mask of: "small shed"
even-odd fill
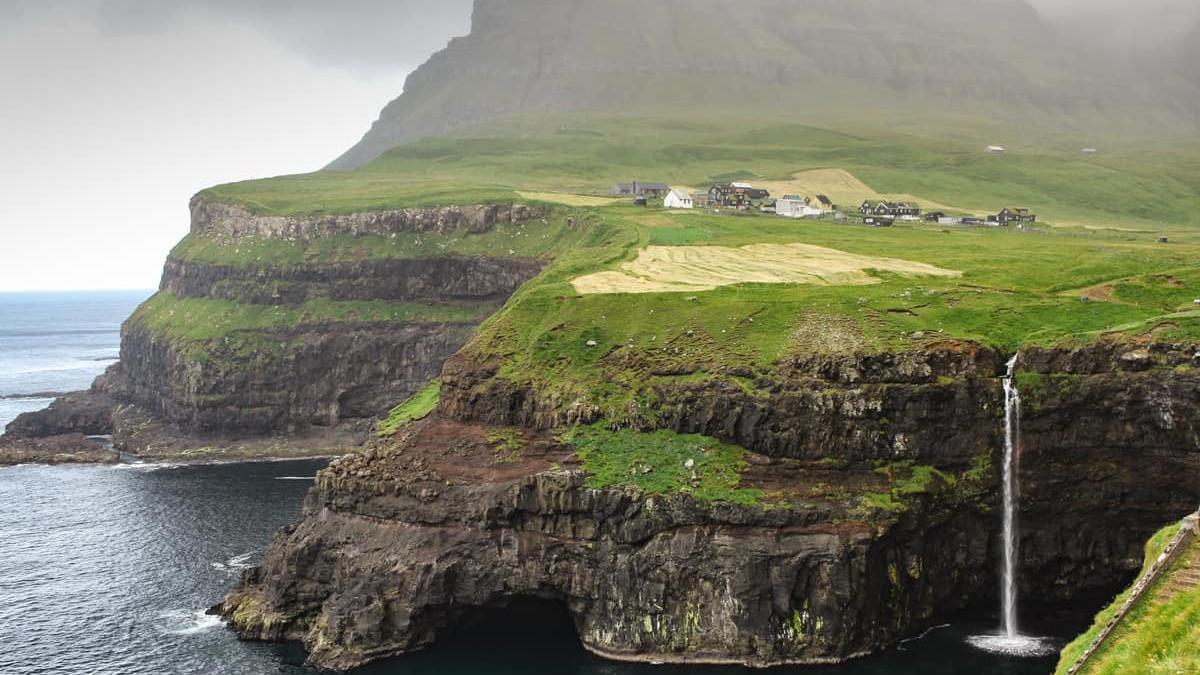
[[[1006,154],[1006,150],[1003,146],[993,145],[989,145],[986,149],[986,153],[1000,155]]]

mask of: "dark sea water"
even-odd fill
[[[88,388],[95,377],[119,357],[119,326],[151,292],[146,290],[78,293],[0,293],[0,431],[20,413],[41,409],[50,404],[50,399],[27,396],[35,393],[76,391]]]
[[[112,467],[0,467],[0,675],[169,673],[314,675],[300,665],[304,657],[296,647],[242,643],[202,610],[219,601],[245,567],[255,564],[274,532],[298,518],[303,497],[322,461],[197,466],[127,465]],[[593,658],[580,647],[562,607],[524,604],[479,617],[431,651],[373,666],[361,673],[397,675],[741,675],[757,671],[739,669],[617,664]],[[92,360],[116,355],[116,327],[145,294],[100,294],[91,296],[0,296],[0,393],[84,388],[109,362]],[[996,619],[963,619],[881,655],[836,668],[783,668],[767,673],[818,675],[1038,675],[1052,671],[1055,658],[1015,659],[985,654],[965,645],[965,637],[994,628]],[[1038,626],[1046,634],[1072,635],[1081,628],[1079,620],[1051,619]]]

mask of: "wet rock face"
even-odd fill
[[[1196,348],[1162,344],[1133,348],[1116,344],[1078,350],[1032,350],[1022,355],[1021,367],[1033,372],[1022,379],[1023,421],[1020,463],[1021,491],[1022,592],[1039,597],[1069,598],[1080,590],[1121,588],[1141,567],[1145,540],[1160,527],[1194,509],[1200,501],[1200,373],[1188,364]]]
[[[220,608],[243,637],[304,640],[316,665],[341,669],[427,646],[463,613],[529,596],[560,602],[569,609],[586,647],[617,659],[751,663],[826,662],[875,651],[971,605],[995,603],[1000,544],[999,475],[1003,434],[1002,354],[971,345],[945,343],[911,353],[848,359],[798,359],[757,380],[755,393],[716,384],[684,384],[661,391],[663,424],[682,431],[708,433],[758,452],[742,484],[779,489],[838,462],[821,480],[843,488],[782,509],[700,503],[684,495],[650,496],[634,491],[590,488],[574,454],[537,429],[596,420],[599,413],[578,403],[539,398],[538,391],[501,378],[498,367],[455,356],[445,367],[440,418],[417,427],[395,446],[344,459],[324,471],[308,498],[305,520],[276,539],[264,562]],[[1068,601],[1121,587],[1140,565],[1144,539],[1200,502],[1200,376],[1189,363],[1194,347],[1103,344],[1077,350],[1030,350],[1018,379],[1025,405],[1021,457],[1021,593],[1028,599]],[[877,477],[879,463],[909,459],[966,480],[964,463],[990,454],[994,475],[985,495],[928,494],[898,514],[856,510],[864,475]],[[525,426],[520,457],[507,457],[487,443],[492,424]]]
[[[338,215],[297,217],[257,215],[240,206],[220,203],[198,196],[191,201],[192,232],[209,235],[224,243],[234,243],[246,237],[268,238],[307,241],[333,235],[346,234],[355,236],[386,235],[401,232],[445,234],[464,227],[469,234],[487,233],[500,223],[520,224],[546,215],[543,208],[516,204],[500,204],[420,208]]]
[[[1006,360],[993,350],[962,343],[939,343],[919,352],[851,357],[800,357],[780,365],[774,372],[757,378],[754,392],[720,382],[663,384],[654,392],[653,419],[635,418],[621,421],[629,426],[668,428],[684,433],[699,433],[723,439],[770,457],[816,460],[824,458],[856,461],[877,460],[887,462],[910,459],[928,463],[960,462],[987,452],[996,444],[1000,376]],[[536,389],[499,377],[497,364],[479,364],[462,355],[449,359],[443,372],[442,413],[458,419],[543,429],[598,421],[601,412],[585,403],[542,397]]]
[[[523,284],[541,271],[542,264],[535,260],[452,256],[401,260],[370,260],[352,263],[308,264],[281,267],[257,265],[238,267],[167,259],[160,288],[182,298],[211,298],[255,304],[296,305],[319,298],[341,301],[383,300],[397,302],[482,302],[500,305]]]
[[[306,503],[306,520],[274,540],[262,569],[252,572],[219,609],[245,638],[304,640],[314,665],[342,669],[427,646],[462,615],[524,596],[555,600],[569,608],[586,647],[617,659],[755,664],[830,662],[873,651],[927,625],[939,613],[962,607],[972,589],[991,577],[986,517],[978,510],[930,504],[912,517],[871,524],[844,519],[846,505],[821,501],[801,508],[777,509],[702,503],[684,495],[649,497],[631,491],[590,489],[570,449],[537,434],[523,434],[518,458],[497,452],[488,441],[489,427],[435,419],[416,430],[398,448],[342,459],[321,474]]]
[[[331,427],[347,419],[378,417],[436,377],[444,360],[460,349],[473,332],[474,324],[437,324],[411,323],[367,326],[318,326],[308,330],[267,334],[265,339],[279,348],[269,351],[265,348],[244,354],[216,345],[200,360],[176,342],[135,326],[124,330],[115,397],[138,405],[166,421],[192,432],[268,434],[301,430],[310,426]]]
[[[70,393],[57,399],[46,409],[20,415],[3,430],[7,439],[40,439],[72,434],[85,435],[104,435],[112,432],[112,411],[117,403],[101,391]]]
[[[155,425],[165,435],[167,426],[178,428],[180,440],[197,436],[236,437],[305,433],[313,429],[376,418],[438,376],[444,361],[467,343],[477,319],[450,322],[411,321],[369,324],[336,321],[308,324],[296,329],[246,330],[228,338],[199,344],[131,322],[122,329],[121,361],[85,396],[60,400],[48,411],[22,417],[14,423],[16,432],[31,437],[80,432],[88,434],[112,433],[114,428],[113,411],[119,405],[135,406],[142,423]],[[225,265],[168,258],[160,289],[179,298],[206,298],[252,305],[296,307],[312,299],[448,304],[462,307],[464,316],[482,317],[499,308],[514,291],[542,270],[542,261],[504,257],[448,255],[415,259],[366,259],[354,262],[326,263]],[[192,202],[192,231],[231,247],[247,237],[305,241],[333,235],[367,236],[412,232],[438,234],[484,233],[503,223],[519,224],[547,215],[544,208],[505,204],[413,209],[334,216],[292,217],[255,215],[240,206],[221,204],[199,195]]]

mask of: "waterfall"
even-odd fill
[[[1004,425],[1003,514],[1003,560],[1001,581],[1002,629],[999,634],[979,635],[968,638],[969,643],[980,649],[1016,656],[1041,656],[1054,653],[1057,648],[1053,641],[1021,635],[1018,628],[1018,585],[1017,581],[1019,544],[1017,512],[1019,508],[1019,465],[1021,450],[1021,397],[1014,378],[1019,354],[1007,363],[1006,373],[1002,381],[1004,398]]]
[[[1003,382],[1005,411],[1004,465],[1003,488],[1003,564],[1002,587],[1003,627],[1006,637],[1013,638],[1019,637],[1017,611],[1017,515],[1019,488],[1017,475],[1020,450],[1020,394],[1014,380],[1018,354],[1007,363],[1007,372]]]

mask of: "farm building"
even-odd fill
[[[672,189],[666,183],[634,181],[630,183],[617,183],[614,187],[611,194],[614,196],[630,196],[663,197]]]
[[[946,218],[946,214],[941,211],[936,211],[934,212],[929,212],[924,215],[924,220],[927,222],[936,223],[940,221],[941,219]]]
[[[863,216],[887,216],[907,220],[917,220],[921,214],[921,208],[904,202],[897,202],[883,201],[874,204],[867,199],[858,209]]]
[[[1006,226],[1012,224],[1036,223],[1036,215],[1031,213],[1025,208],[1010,208],[1006,207],[996,215],[988,217],[989,222],[995,223]]]
[[[827,212],[831,212],[836,210],[836,206],[829,197],[823,194],[817,194],[808,200],[810,206],[820,209]]]
[[[775,208],[775,212],[781,216],[793,218],[817,218],[822,216],[825,212],[823,209],[813,206],[809,200],[796,196],[786,196],[776,201]]]
[[[767,190],[756,188],[747,183],[733,182],[714,184],[709,191],[709,199],[712,205],[723,207],[747,208],[753,203],[766,200],[770,195]]]
[[[664,207],[674,209],[694,209],[694,202],[691,191],[675,188],[668,193],[664,201]]]
[[[709,193],[705,191],[691,191],[691,196],[694,208],[699,209],[710,208],[711,204]]]
[[[989,145],[986,149],[986,153],[1000,155],[1006,154],[1006,150],[1004,147],[996,145]]]

